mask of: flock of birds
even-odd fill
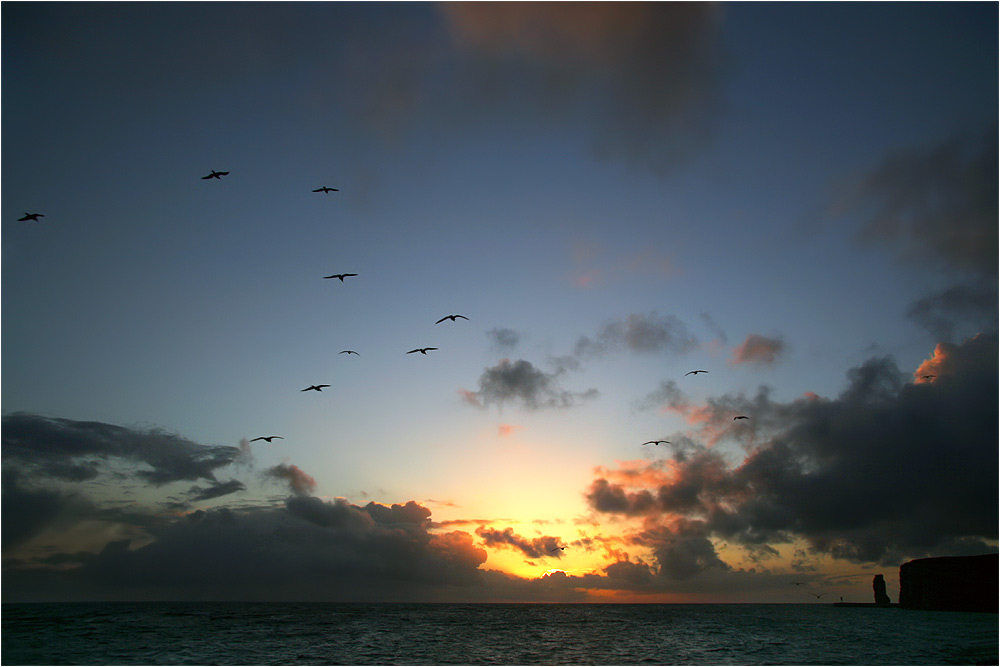
[[[669,441],[663,440],[649,440],[641,444],[643,445],[647,445],[651,444],[655,446],[662,444],[673,444]],[[701,373],[708,373],[708,370],[691,370],[683,375],[685,376],[692,375],[696,376]],[[738,415],[733,417],[733,421],[740,420],[749,420],[749,417],[745,415]]]

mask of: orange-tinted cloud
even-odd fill
[[[510,436],[515,432],[523,428],[523,426],[511,424],[500,424],[498,427],[498,434],[502,437]]]
[[[786,348],[784,343],[779,337],[771,338],[765,337],[758,334],[750,334],[741,345],[734,349],[729,363],[733,365],[746,364],[772,364],[776,362]]]
[[[931,357],[922,362],[914,373],[915,383],[921,384],[935,381],[939,377],[953,374],[955,369],[954,355],[958,347],[952,343],[942,342],[937,344]]]

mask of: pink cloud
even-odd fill
[[[500,436],[504,437],[512,435],[516,431],[523,428],[523,427],[519,425],[509,424],[500,424],[498,427],[498,432]]]
[[[779,338],[770,338],[755,334],[750,334],[741,345],[734,349],[729,363],[733,365],[744,364],[774,364],[785,350],[785,343]]]

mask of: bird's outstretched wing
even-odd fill
[[[353,350],[344,350],[338,353],[341,354],[352,354],[360,356],[359,353]]]
[[[665,444],[672,444],[668,441],[662,440],[653,440],[642,443],[643,445],[652,444],[657,445],[662,443]]]
[[[448,315],[443,317],[435,322],[435,324],[439,324],[444,321],[447,320],[455,321],[459,318],[467,320],[470,319],[462,315]]]
[[[709,371],[701,370],[694,370],[687,373],[685,373],[685,376],[693,374],[698,375],[696,374],[702,373],[706,373]]]
[[[739,420],[748,419],[750,418],[744,415],[734,416],[733,420]]]

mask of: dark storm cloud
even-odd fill
[[[79,481],[93,477],[109,462],[139,463],[148,466],[135,471],[138,477],[157,486],[179,481],[215,480],[215,471],[238,460],[241,452],[237,447],[201,445],[185,438],[156,429],[138,430],[99,422],[79,421],[28,414],[14,414],[3,417],[2,434],[2,455],[5,465],[15,465],[34,474],[71,481]]]
[[[902,259],[995,276],[998,269],[998,137],[995,126],[982,134],[952,138],[935,145],[895,151],[863,178],[845,205],[850,210],[859,210],[865,217],[859,236],[863,241],[886,244],[895,249]]]
[[[16,469],[4,466],[2,477],[2,541],[4,551],[17,547],[46,528],[62,524],[66,525],[94,515],[96,509],[90,501],[71,491],[36,486],[23,474]]]
[[[978,280],[960,283],[922,298],[913,303],[907,311],[907,316],[932,334],[939,341],[953,342],[958,331],[973,331],[998,330],[998,288],[996,280],[991,277]]]
[[[126,542],[112,542],[98,554],[63,555],[79,566],[71,570],[42,567],[41,561],[5,567],[5,599],[24,597],[67,599],[92,598],[97,590],[101,599],[366,600],[435,600],[439,595],[470,588],[479,582],[478,568],[487,557],[467,533],[430,534],[409,515],[414,511],[403,506],[379,509],[408,520],[388,523],[374,520],[366,509],[338,501],[330,503],[311,497],[292,496],[288,507],[201,511],[176,519],[160,530],[153,543],[134,549]],[[327,517],[320,522],[310,518]]]
[[[717,5],[706,3],[549,3],[529,2],[521,3],[452,3],[440,5],[455,42],[472,57],[467,73],[485,101],[495,104],[505,98],[530,100],[538,112],[564,117],[581,100],[593,111],[584,120],[592,127],[594,147],[598,155],[666,173],[680,164],[707,141],[718,107],[721,54],[718,44],[721,12]]]
[[[595,397],[598,392],[594,389],[578,392],[567,391],[558,385],[557,379],[561,372],[546,373],[525,360],[512,361],[508,359],[502,359],[496,366],[485,369],[479,379],[479,390],[473,394],[469,392],[481,405],[502,405],[509,401],[517,401],[529,409],[556,408],[565,408],[573,406],[584,400]]]
[[[625,349],[632,352],[647,353],[666,351],[680,353],[688,351],[697,344],[697,339],[690,333],[683,321],[672,315],[660,315],[655,312],[631,314],[622,319],[608,322],[602,326],[595,338],[584,336],[577,341],[574,348],[574,355],[583,358],[601,356],[618,349]]]
[[[495,547],[499,546],[512,548],[520,551],[529,558],[535,559],[548,556],[558,558],[562,556],[562,550],[558,549],[559,542],[557,538],[549,536],[528,539],[514,533],[512,527],[501,530],[480,526],[475,532],[487,546]]]
[[[754,418],[768,425],[757,433],[761,438],[735,466],[719,450],[702,446],[673,460],[671,475],[655,488],[635,487],[607,474],[595,480],[587,494],[588,503],[599,512],[666,520],[675,534],[702,524],[701,538],[712,536],[752,546],[786,541],[795,536],[806,539],[814,550],[857,562],[895,564],[906,558],[990,550],[985,541],[997,538],[997,451],[993,440],[996,430],[998,335],[984,333],[957,346],[938,347],[934,368],[944,369],[933,383],[913,384],[889,358],[874,358],[848,372],[848,386],[835,400],[810,397],[785,404],[773,402],[764,391],[753,400]],[[669,553],[683,572],[684,553]]]
[[[282,463],[267,469],[263,474],[265,478],[270,478],[284,481],[288,483],[290,492],[300,496],[310,495],[315,488],[316,484],[315,479],[296,466],[294,465]]]

